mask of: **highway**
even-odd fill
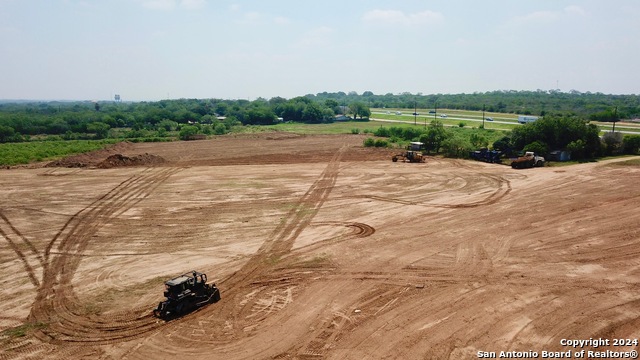
[[[400,115],[397,115],[393,112],[386,114],[386,112],[372,111],[372,117],[376,114],[383,115],[389,115],[406,117],[412,120],[391,120],[371,117],[370,120],[374,121],[403,123],[414,124],[414,117],[413,113],[404,113]],[[640,135],[640,124],[635,124],[623,123],[625,124],[616,123],[616,131],[625,134]],[[436,114],[435,119],[461,121],[469,121],[482,123],[482,118],[461,116],[454,116],[450,115],[445,112]],[[493,121],[487,121],[485,117],[485,128],[497,130],[511,130],[507,128],[492,127],[491,124],[523,125],[514,120],[507,121],[503,120],[499,120],[494,116],[492,115]],[[417,117],[417,125],[424,125],[426,117],[427,124],[434,119],[434,114],[423,114],[419,113]],[[612,129],[612,123],[592,122],[600,128],[601,132],[610,132]],[[441,118],[441,114],[447,114],[447,118]],[[446,125],[444,126],[457,127],[457,125]]]

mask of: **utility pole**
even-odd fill
[[[617,121],[617,105],[614,110],[613,127],[613,131],[611,132],[615,132],[615,124]]]
[[[482,122],[482,126],[484,130],[485,127],[485,105],[483,104]]]
[[[436,120],[437,108],[437,100],[435,100],[434,103],[434,121]]]
[[[417,102],[418,101],[414,100],[414,126],[416,125],[417,121]]]

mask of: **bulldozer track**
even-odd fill
[[[52,342],[85,343],[106,343],[138,336],[158,328],[158,323],[146,308],[130,311],[124,313],[99,316],[88,316],[79,309],[78,301],[73,290],[72,279],[91,238],[100,228],[150,195],[156,187],[182,169],[176,168],[163,168],[161,169],[146,169],[119,184],[110,191],[73,215],[54,236],[45,249],[46,262],[43,271],[43,281],[38,290],[36,300],[32,307],[29,319],[34,322],[49,323],[47,327],[36,332],[36,336],[43,341]],[[52,318],[57,320],[50,324]]]
[[[371,195],[361,195],[349,196],[353,198],[364,198],[386,202],[395,203],[405,205],[417,206],[433,208],[445,208],[449,209],[466,208],[472,208],[495,204],[509,194],[512,190],[510,180],[504,177],[490,174],[482,174],[483,177],[490,179],[497,184],[496,188],[489,194],[480,200],[456,204],[445,204],[433,203],[428,201],[412,200],[407,200],[390,197]],[[441,190],[445,192],[449,190]]]
[[[251,283],[250,278],[251,274],[264,265],[265,259],[269,256],[282,256],[288,253],[291,249],[295,240],[299,235],[310,223],[328,197],[335,184],[338,174],[339,166],[341,157],[346,150],[346,147],[342,147],[333,157],[321,174],[319,179],[314,182],[307,191],[289,212],[284,216],[284,220],[273,230],[256,255],[249,260],[247,264],[230,278],[224,281],[224,285],[229,288],[235,287],[241,284]]]
[[[560,171],[551,168],[523,173],[507,168],[443,159],[429,159],[428,167],[406,168],[391,165],[389,160],[367,163],[341,155],[336,145],[311,161],[280,152],[282,163],[297,164],[294,170],[274,165],[257,169],[271,154],[265,151],[255,160],[250,153],[261,148],[251,139],[251,151],[235,152],[257,167],[239,166],[223,157],[214,161],[229,168],[192,168],[156,189],[165,179],[161,169],[132,168],[93,172],[84,184],[85,170],[64,179],[65,168],[35,180],[43,191],[34,198],[26,196],[34,175],[20,169],[1,180],[12,205],[0,204],[0,236],[5,283],[21,286],[2,308],[1,327],[28,332],[23,338],[0,336],[0,360],[34,358],[146,359],[176,357],[215,359],[324,359],[398,358],[468,359],[479,351],[542,349],[560,352],[559,338],[636,338],[640,327],[639,268],[640,260],[637,202],[639,191],[633,185],[640,172],[636,166],[616,172],[586,164]],[[222,300],[166,322],[151,316],[161,275],[187,261],[211,274],[221,291]],[[70,192],[82,196],[79,204],[58,197],[75,184],[83,186]],[[118,176],[107,189],[99,181],[103,174]],[[196,143],[178,143],[185,152]],[[47,222],[60,224],[47,229]]]
[[[307,245],[298,247],[292,250],[291,254],[299,255],[311,252],[321,247],[333,244],[360,238],[364,238],[373,235],[375,232],[375,228],[367,224],[354,222],[319,222],[310,224],[310,226],[341,226],[346,228],[350,231],[344,234],[340,234],[334,237],[323,239],[317,242]]]
[[[31,264],[29,258],[20,248],[17,242],[13,240],[11,236],[0,226],[0,236],[2,236],[9,245],[9,246],[22,263],[25,271],[30,281],[36,288],[40,286],[40,282],[36,274],[35,266]],[[36,256],[36,259],[41,259],[40,255],[30,242],[13,227],[6,216],[0,211],[0,217],[3,221],[5,225],[9,225],[9,228],[28,246],[30,251]],[[40,265],[42,265],[41,261]]]
[[[216,341],[224,343],[236,338],[238,334],[252,329],[270,314],[281,310],[292,301],[294,284],[290,283],[284,288],[284,293],[279,295],[282,283],[275,286],[269,286],[256,290],[257,283],[261,268],[269,267],[269,258],[283,258],[291,253],[294,242],[303,230],[312,223],[313,219],[327,199],[335,185],[339,172],[340,160],[347,147],[343,147],[336,152],[319,177],[302,196],[285,216],[283,221],[272,231],[264,243],[253,257],[238,271],[226,279],[219,282],[219,286],[224,289],[224,295],[225,301],[214,307],[207,307],[199,309],[205,316],[214,317],[218,314],[226,314],[229,321],[234,324],[234,329],[228,333],[218,334]],[[348,225],[353,229],[352,234],[362,237],[376,230],[368,226],[351,223]],[[192,316],[185,316],[171,322],[183,326],[188,326],[188,319]]]

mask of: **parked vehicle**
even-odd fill
[[[519,157],[511,163],[512,168],[517,169],[523,168],[540,167],[544,166],[545,161],[544,157],[536,155],[534,152],[529,151],[523,156]]]
[[[501,157],[504,153],[502,151],[492,150],[486,148],[482,148],[475,151],[471,151],[469,154],[470,158],[480,161],[491,163],[501,163],[502,161]]]

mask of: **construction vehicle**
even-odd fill
[[[492,163],[501,163],[502,161],[501,156],[503,155],[502,151],[494,150],[490,150],[486,148],[482,148],[475,151],[471,151],[469,154],[470,158],[475,160]]]
[[[190,272],[181,275],[165,282],[165,289],[164,293],[165,301],[160,302],[158,306],[153,312],[156,317],[165,319],[180,316],[207,304],[216,302],[220,300],[220,293],[215,284],[207,284],[207,275],[194,270]]]
[[[540,167],[544,166],[545,161],[544,157],[536,155],[534,152],[528,151],[525,154],[512,161],[511,166],[512,168],[517,169],[523,168]]]
[[[408,161],[411,163],[425,162],[425,158],[422,153],[418,151],[409,150],[405,152],[400,154],[398,154],[393,156],[392,159],[393,162],[397,162],[400,158],[404,162]]]

